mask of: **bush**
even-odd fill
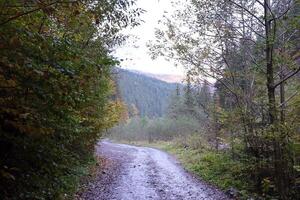
[[[105,1],[97,2],[88,0],[64,2],[56,1],[47,6],[47,1],[1,1],[0,5],[5,15],[0,15],[0,112],[0,199],[63,199],[75,190],[79,177],[85,173],[87,167],[91,162],[95,144],[103,131],[114,125],[118,120],[123,106],[119,101],[110,101],[114,90],[111,69],[117,62],[110,54],[111,47],[122,42],[124,38],[118,34],[121,29],[137,21],[132,17],[138,12],[127,12],[131,4],[126,1]]]
[[[139,141],[143,140],[146,141],[154,141],[159,140],[168,141],[180,137],[184,138],[185,136],[197,133],[200,134],[202,128],[197,121],[197,120],[183,116],[176,119],[172,119],[167,117],[161,118],[150,119],[145,117],[144,118],[136,117],[128,120],[126,123],[120,124],[109,131],[112,138],[120,140]]]

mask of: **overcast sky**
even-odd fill
[[[140,17],[145,21],[141,25],[130,30],[125,30],[124,32],[134,36],[123,47],[116,49],[115,56],[121,59],[125,59],[121,63],[121,67],[125,69],[131,69],[146,72],[158,74],[174,74],[183,75],[183,69],[179,67],[175,67],[173,63],[167,61],[163,58],[152,60],[149,54],[148,49],[146,45],[149,40],[154,40],[155,38],[154,34],[155,30],[158,26],[158,20],[162,19],[164,12],[172,13],[172,8],[170,0],[137,0],[137,6],[147,11]]]

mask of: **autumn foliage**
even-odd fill
[[[139,11],[129,9],[133,2],[108,0],[98,2],[86,0],[80,1],[59,1],[45,0],[33,1],[29,0],[21,1],[15,0],[11,1],[1,0],[0,23],[0,157],[0,199],[61,199],[68,198],[68,193],[74,190],[77,177],[83,174],[83,169],[92,158],[93,147],[103,131],[118,121],[119,112],[123,109],[121,102],[115,102],[110,99],[113,93],[113,82],[110,76],[111,69],[116,63],[115,59],[110,56],[110,49],[124,40],[123,36],[118,33],[120,29],[138,23],[133,19]]]

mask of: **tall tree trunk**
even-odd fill
[[[264,3],[265,22],[265,26],[266,46],[266,61],[267,75],[266,73],[267,79],[268,100],[269,114],[269,121],[271,125],[276,124],[277,122],[276,101],[275,97],[274,76],[273,55],[273,51],[272,30],[272,23],[270,19],[270,13],[269,9],[270,5],[270,0],[265,0]]]
[[[283,82],[280,86],[280,119],[281,123],[284,123],[285,121],[285,107],[286,109],[285,100],[285,83]],[[280,78],[280,80],[283,80],[285,76],[284,75],[283,69],[285,68],[281,67]]]
[[[278,121],[275,96],[274,77],[273,55],[274,35],[274,26],[272,27],[271,13],[270,10],[271,6],[270,4],[270,0],[264,0],[265,29],[266,45],[266,50],[265,54],[266,58],[266,71],[268,99],[269,119],[270,126],[272,126],[272,131],[274,131],[274,134],[281,134],[277,132],[278,125]],[[286,190],[287,192],[285,181],[286,177],[285,176],[285,169],[283,161],[284,161],[283,156],[281,140],[277,136],[273,139],[274,157],[274,172],[275,182],[279,193],[282,200],[286,200],[288,199]]]

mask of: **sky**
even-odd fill
[[[154,31],[155,33],[155,28],[159,28],[158,22],[162,17],[165,12],[171,13],[173,9],[170,0],[137,0],[137,6],[145,10],[146,12],[140,16],[144,21],[141,25],[131,29],[124,30],[124,33],[132,35],[131,39],[128,40],[126,44],[121,47],[117,48],[114,55],[118,58],[123,59],[120,65],[123,69],[127,69],[136,70],[149,73],[158,74],[163,74],[184,75],[184,70],[180,67],[176,67],[171,61],[167,61],[163,58],[152,60],[147,47],[147,42],[151,40],[155,40]]]

